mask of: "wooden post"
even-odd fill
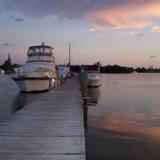
[[[87,73],[83,72],[82,72],[80,76],[81,86],[82,93],[82,97],[84,101],[84,103],[87,103],[88,91],[88,82]]]

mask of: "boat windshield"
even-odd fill
[[[51,47],[47,47],[42,46],[38,47],[30,47],[27,54],[29,56],[41,56],[39,55],[44,56],[51,56],[52,54],[52,48]]]

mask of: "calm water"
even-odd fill
[[[93,89],[89,89],[88,96],[93,97],[98,101],[97,105],[92,105],[84,106],[85,110],[86,122],[87,129],[86,130],[87,160],[160,160],[160,74],[134,74],[118,75],[108,74],[103,76],[103,85],[99,88]]]
[[[36,99],[39,95],[40,94],[34,93],[35,94],[20,93],[18,89],[18,88],[13,80],[11,80],[10,76],[2,75],[0,75],[0,121],[1,121],[6,118],[10,115],[13,114],[20,109],[24,107],[24,105],[25,105],[31,102]]]

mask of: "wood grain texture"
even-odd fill
[[[70,79],[60,86],[55,89],[51,91],[46,93],[37,100],[30,104],[24,107],[24,108],[0,123],[0,159],[7,160],[65,160],[85,160],[85,142],[83,120],[83,113],[81,97],[80,92],[79,85],[76,79]]]

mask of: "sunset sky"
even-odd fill
[[[57,64],[67,62],[68,52],[68,43],[71,42],[72,48],[72,64],[90,64],[99,61],[104,65],[111,64],[116,64],[136,67],[137,66],[156,66],[160,67],[160,0],[0,0],[0,64],[6,59],[9,52],[10,52],[14,63],[25,63],[26,59],[26,53],[29,46],[41,44],[43,42],[50,46],[54,47],[54,53]]]

